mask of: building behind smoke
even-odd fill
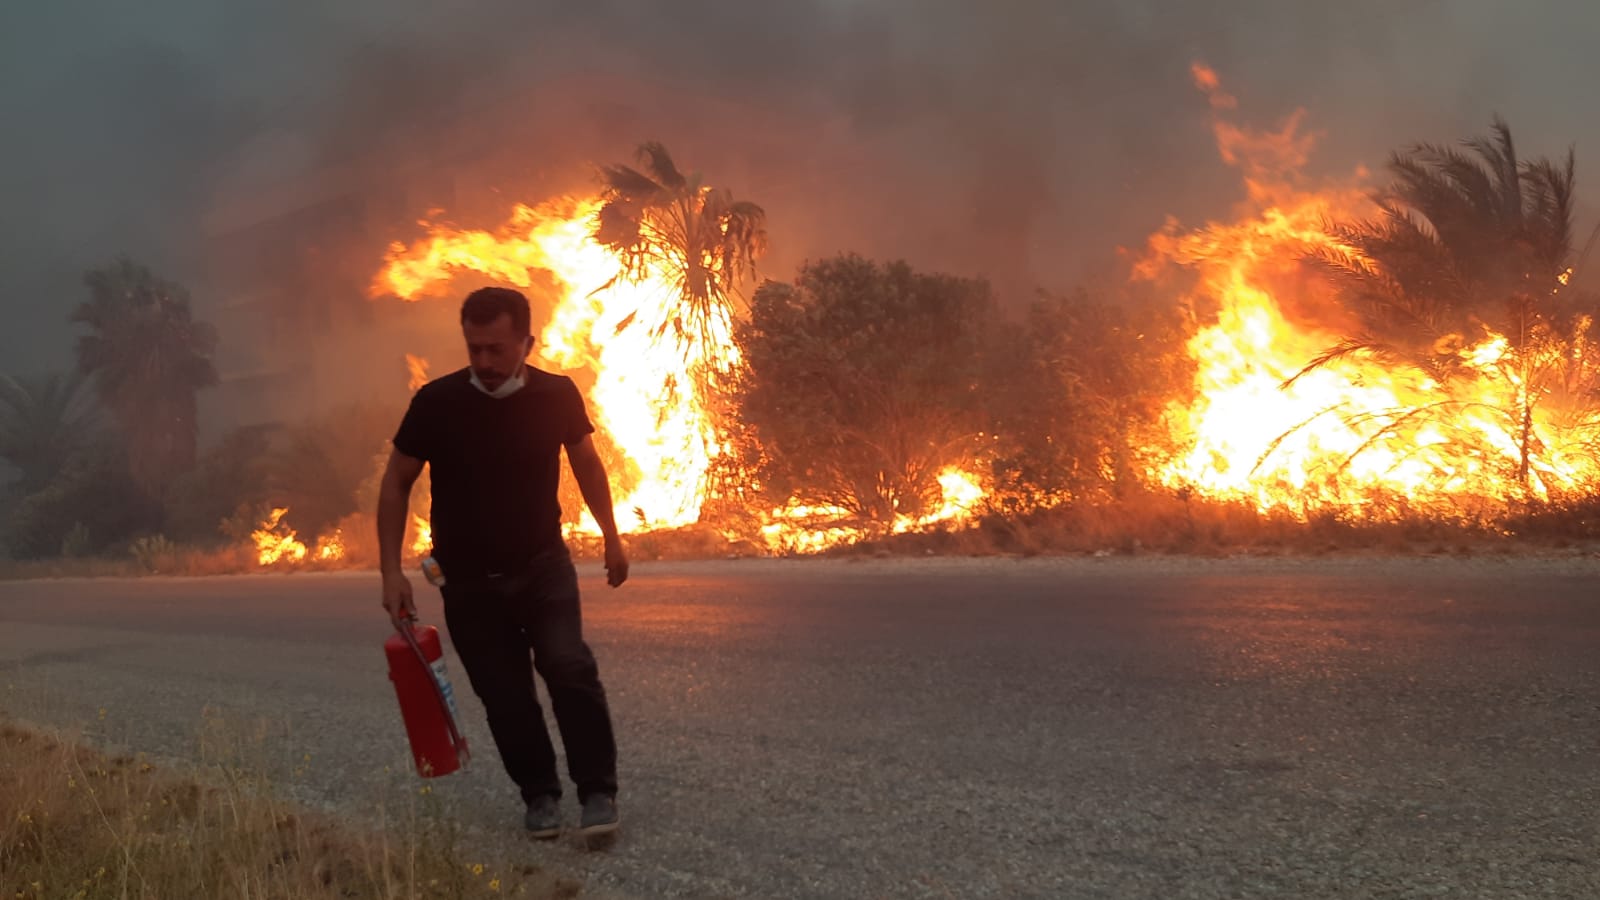
[[[412,236],[411,222],[431,207],[451,208],[455,203],[456,166],[431,154],[396,164],[376,165],[360,160],[235,185],[217,200],[204,223],[206,247],[203,281],[211,301],[205,312],[222,331],[218,356],[219,386],[203,395],[202,443],[241,425],[295,422],[353,401],[403,403],[407,381],[404,353],[423,350],[406,339],[423,318],[392,299],[370,297],[370,286],[387,246],[396,238]]]

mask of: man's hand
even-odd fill
[[[628,575],[628,563],[614,519],[611,494],[606,472],[589,434],[585,434],[579,439],[565,444],[570,466],[586,504],[605,537],[604,554],[608,584],[614,588],[624,583]]]
[[[604,557],[608,584],[614,588],[624,583],[628,576],[629,564],[619,537],[609,537],[605,539]]]
[[[399,572],[383,574],[383,607],[388,613],[393,623],[398,629],[403,619],[414,619],[416,615],[412,587],[407,576]]]
[[[402,542],[407,521],[407,510],[410,493],[424,466],[424,462],[394,449],[391,454],[380,488],[377,516],[377,528],[380,551],[380,569],[382,573],[382,605],[398,629],[402,619],[416,617],[412,588],[402,569]]]

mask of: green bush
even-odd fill
[[[3,525],[3,540],[13,558],[39,559],[57,556],[70,546],[75,553],[85,555],[100,552],[156,525],[160,513],[131,479],[122,453],[113,446],[101,446],[76,458],[46,487],[20,498]]]
[[[1164,413],[1172,398],[1182,397],[1192,383],[1193,367],[1183,348],[1189,332],[1176,308],[1135,296],[1095,296],[1082,292],[1038,298],[994,360],[987,377],[996,444],[994,463],[994,499],[1000,512],[1022,515],[1064,503],[1102,504],[1143,490],[1144,473],[1153,466],[1168,433]]]
[[[162,534],[139,537],[130,545],[130,552],[144,571],[153,574],[172,570],[178,555],[178,547]]]
[[[750,318],[737,332],[746,364],[737,388],[741,422],[751,430],[754,441],[734,440],[745,465],[776,504],[790,498],[809,505],[838,506],[868,526],[886,526],[898,516],[921,516],[941,497],[937,476],[946,466],[970,463],[983,452],[987,400],[981,389],[985,353],[998,306],[989,285],[984,281],[916,272],[903,262],[879,264],[852,255],[804,265],[793,283],[767,282],[753,296]]]
[[[294,425],[256,425],[235,430],[202,456],[196,467],[176,482],[166,497],[165,533],[182,543],[209,545],[244,541],[273,508],[288,508],[285,520],[308,543],[335,528],[340,520],[360,509],[363,492],[376,496],[375,474],[388,455],[387,441],[400,419],[399,411],[360,403],[343,407],[324,415]]]
[[[63,539],[61,547],[61,556],[67,558],[79,558],[89,554],[92,543],[92,537],[86,525],[81,522],[75,522]]]
[[[219,444],[206,452],[194,468],[179,478],[168,491],[165,504],[164,531],[175,539],[187,544],[205,545],[218,543],[224,537],[219,527],[244,505],[253,510],[266,503],[266,474],[275,427],[257,425],[237,429],[227,434]]]
[[[378,405],[353,403],[306,422],[290,426],[276,434],[264,462],[264,499],[271,507],[288,507],[287,521],[308,544],[317,536],[330,532],[342,518],[358,510],[358,493],[373,472],[375,454],[387,460],[389,439],[401,420],[401,411]]]

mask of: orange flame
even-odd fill
[[[405,355],[409,374],[408,390],[414,393],[429,382],[429,362],[424,358],[409,353]]]
[[[558,200],[538,207],[517,205],[509,222],[494,232],[435,227],[429,236],[409,247],[394,245],[374,287],[416,301],[462,272],[473,272],[525,288],[544,275],[554,279],[560,292],[552,315],[538,342],[546,368],[592,374],[588,397],[592,419],[628,462],[625,471],[611,473],[619,486],[616,508],[641,510],[644,516],[623,517],[618,526],[625,532],[686,525],[698,521],[710,460],[720,452],[712,422],[696,391],[688,389],[689,371],[718,359],[738,360],[730,321],[725,315],[714,324],[708,347],[697,335],[685,346],[653,337],[674,315],[675,296],[669,281],[647,270],[638,280],[621,279],[618,259],[590,236],[600,200]],[[597,526],[586,512],[579,530],[598,534]]]
[[[431,524],[429,520],[420,515],[413,514],[412,521],[414,536],[411,546],[413,554],[420,557],[426,556],[432,552]]]
[[[1520,454],[1515,425],[1499,412],[1517,406],[1525,389],[1508,357],[1509,341],[1492,331],[1464,338],[1456,352],[1464,365],[1483,376],[1453,396],[1421,373],[1352,354],[1300,375],[1305,366],[1338,342],[1347,322],[1334,301],[1305,274],[1303,259],[1313,249],[1356,255],[1327,234],[1324,222],[1368,217],[1376,212],[1356,183],[1316,189],[1304,187],[1297,173],[1314,140],[1298,133],[1299,111],[1276,132],[1257,133],[1219,120],[1214,123],[1219,153],[1245,177],[1250,200],[1238,221],[1182,231],[1173,223],[1152,238],[1135,277],[1157,279],[1183,271],[1198,280],[1187,300],[1197,310],[1215,309],[1213,321],[1195,333],[1187,349],[1198,365],[1194,403],[1175,403],[1166,411],[1178,453],[1151,475],[1159,482],[1216,498],[1249,500],[1262,510],[1283,508],[1299,514],[1321,507],[1360,509],[1381,498],[1440,508],[1509,500],[1518,486],[1506,476]],[[1540,412],[1533,425],[1538,439],[1553,450],[1530,477],[1535,493],[1596,483],[1600,470],[1549,412]],[[1196,83],[1212,97],[1214,110],[1231,108],[1213,71],[1196,66]],[[1441,399],[1452,400],[1447,410],[1422,417],[1407,413],[1427,406],[1439,411]]]
[[[313,556],[316,560],[327,562],[334,562],[343,560],[346,555],[346,549],[342,532],[336,529],[332,534],[326,535],[318,539]]]
[[[257,550],[258,564],[262,566],[273,565],[285,560],[296,562],[303,561],[307,554],[307,547],[298,540],[294,531],[282,523],[283,517],[288,512],[288,508],[275,508],[254,532],[252,536]]]
[[[839,507],[792,504],[770,511],[768,522],[760,530],[769,550],[784,553],[813,553],[836,546],[858,542],[869,535],[866,530],[846,523],[851,519],[849,511]],[[948,467],[936,478],[941,488],[941,501],[938,508],[920,517],[901,515],[886,530],[892,534],[903,534],[927,529],[937,525],[967,522],[984,500],[985,492],[977,477],[957,467]]]

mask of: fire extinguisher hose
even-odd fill
[[[449,701],[413,633],[415,617],[396,622],[395,626],[415,655],[419,662],[427,672],[449,732],[452,747],[465,764],[467,757],[466,742],[460,733]]]

